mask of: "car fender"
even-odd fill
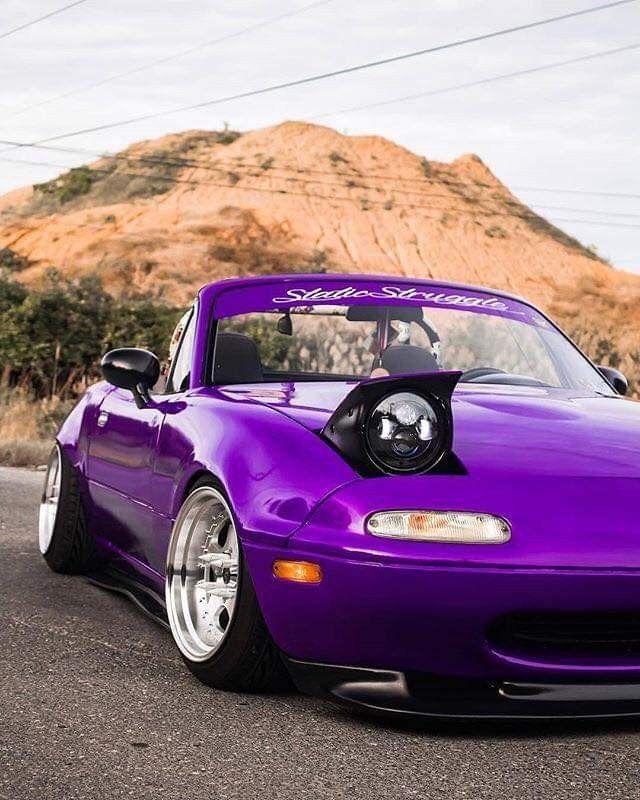
[[[188,394],[178,403],[168,404],[159,437],[154,474],[154,504],[159,512],[174,520],[190,487],[199,475],[210,474],[220,481],[231,502],[243,537],[256,541],[284,542],[303,524],[314,507],[332,492],[358,478],[353,470],[337,452],[315,432],[270,407],[247,400],[231,400],[212,390],[201,390]]]

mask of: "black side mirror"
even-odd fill
[[[629,387],[628,381],[624,374],[612,367],[606,366],[599,366],[598,369],[603,376],[612,386],[618,394],[623,396],[627,394]]]
[[[280,317],[277,323],[277,329],[278,333],[288,336],[293,336],[293,325],[291,317],[289,313],[287,313]]]
[[[156,356],[147,350],[136,348],[119,348],[108,352],[101,361],[101,367],[104,378],[112,385],[129,390],[133,393],[137,408],[144,408],[150,401],[149,390],[158,381],[160,374],[160,363]]]

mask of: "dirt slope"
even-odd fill
[[[527,296],[560,318],[561,322],[585,341],[593,354],[640,371],[640,278],[615,270],[590,251],[520,203],[476,155],[463,155],[450,164],[431,162],[381,137],[346,137],[329,128],[296,121],[247,133],[191,131],[135,144],[121,154],[60,176],[59,180],[19,190],[0,198],[0,261],[25,282],[35,283],[51,265],[70,275],[98,271],[108,289],[116,293],[143,291],[185,304],[200,284],[221,277],[277,271],[325,271],[379,272],[475,283],[504,289]]]

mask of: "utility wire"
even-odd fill
[[[617,0],[605,4],[487,33],[443,44],[322,73],[239,93],[219,97],[197,103],[151,113],[55,135],[38,140],[31,144],[39,144],[53,142],[83,134],[106,130],[177,113],[196,110],[226,103],[235,100],[261,95],[291,87],[303,85],[388,64],[394,63],[445,50],[555,23],[561,21],[635,2],[637,0]]]
[[[208,40],[146,63],[125,71],[114,73],[96,81],[79,86],[66,92],[51,96],[33,104],[15,110],[2,116],[6,119],[19,115],[62,99],[77,95],[119,79],[132,76],[204,49],[239,37],[245,34],[268,26],[329,3],[334,0],[320,0],[301,7],[266,19],[223,36]]]
[[[520,191],[534,192],[557,193],[579,195],[583,196],[588,195],[613,198],[636,199],[640,199],[640,194],[611,192],[597,192],[578,189],[560,189],[543,187],[523,186],[513,187]]]
[[[353,203],[358,199],[348,195],[329,195],[253,186],[241,186],[237,184],[222,183],[211,181],[177,178],[172,176],[135,172],[121,172],[117,173],[131,178],[143,178],[193,186],[207,185],[225,189],[294,196],[312,200],[347,202]],[[458,207],[405,203],[393,201],[389,208],[388,201],[366,199],[368,206],[382,207],[388,210],[395,208],[404,208],[437,212],[438,214],[447,213],[461,214],[472,218],[485,217],[505,217],[521,219],[525,222],[541,218],[533,212],[526,214],[520,214],[512,212],[474,209],[472,210]],[[598,225],[607,227],[640,229],[640,225],[575,219],[557,218],[557,221]],[[68,165],[57,163],[4,158],[0,157],[0,161],[11,163],[20,163],[38,166],[48,166],[60,169],[74,169]],[[92,171],[109,176],[113,174],[112,170],[96,168]],[[431,219],[440,219],[432,216]]]
[[[32,26],[42,21],[46,20],[67,10],[87,2],[87,0],[75,0],[75,1],[42,16],[4,32],[0,33],[0,39],[6,38],[16,33]]]
[[[30,147],[41,150],[71,154],[85,155],[100,159],[120,161],[141,166],[165,166],[186,169],[200,169],[211,172],[222,173],[255,170],[264,177],[272,173],[283,172],[287,178],[275,174],[275,179],[287,182],[298,182],[323,186],[336,186],[382,192],[383,188],[359,183],[349,187],[348,181],[352,179],[364,180],[392,180],[412,183],[418,185],[428,184],[469,187],[478,190],[504,188],[505,192],[510,192],[509,187],[477,182],[453,181],[427,177],[415,178],[373,174],[362,175],[358,172],[344,173],[326,170],[297,168],[271,165],[266,170],[263,164],[231,161],[216,163],[190,158],[177,157],[173,159],[150,154],[137,156],[120,153],[115,154],[86,149],[51,145],[32,145],[18,141],[0,139],[0,145],[7,145],[13,147]],[[627,199],[640,199],[640,194],[621,193],[537,187],[512,187],[519,190],[561,193],[574,193],[585,195]],[[638,215],[620,212],[610,212],[599,209],[570,208],[565,206],[553,206],[535,205],[534,208],[585,213],[593,213],[611,216],[634,217]],[[439,194],[415,191],[402,188],[392,188],[393,191],[408,195],[436,198],[449,198],[450,194]],[[315,174],[337,178],[344,178],[347,182],[326,181],[307,176]],[[4,158],[5,162],[25,163],[33,165],[40,163],[47,166],[47,162],[27,161]],[[64,169],[73,169],[74,167],[59,165]]]
[[[640,225],[624,223],[617,223],[597,220],[595,221],[578,219],[574,219],[554,217],[553,220],[557,222],[575,224],[592,224],[604,227],[636,229],[640,229]]]
[[[258,170],[250,173],[243,164],[233,164],[228,167],[209,164],[184,164],[174,161],[157,160],[153,157],[117,156],[105,156],[104,160],[112,160],[121,161],[133,168],[141,168],[159,166],[177,167],[183,169],[203,170],[227,177],[234,174],[244,178],[269,178],[268,173],[259,166],[248,168]],[[350,186],[349,181],[345,182],[328,181],[315,178],[306,178],[274,175],[270,178],[287,184],[296,183],[310,184],[319,187],[332,187],[363,191],[385,192],[385,188],[359,183]],[[409,195],[422,198],[452,200],[451,193],[421,192],[401,189],[400,193],[404,196]],[[4,158],[0,160],[8,162],[22,163],[33,165],[40,163],[44,165],[58,166],[47,162],[25,161]],[[207,181],[199,181],[193,178],[188,181],[195,184],[201,183],[205,185],[224,186],[229,184],[212,183]],[[264,189],[264,191],[286,194],[290,192],[279,189]],[[108,172],[99,168],[90,167],[91,171]],[[359,199],[350,195],[342,199]],[[166,180],[172,180],[165,175],[160,178]],[[380,202],[372,201],[368,197],[366,202]],[[320,196],[308,194],[303,196]],[[263,191],[261,186],[257,191]],[[392,193],[398,190],[390,189]],[[394,206],[399,204],[394,201]]]
[[[359,111],[391,105],[421,98],[436,96],[526,75],[610,56],[635,49],[640,47],[638,43],[621,47],[560,61],[485,78],[474,81],[462,83],[443,88],[425,91],[360,105],[344,108],[337,111],[329,112],[314,116],[312,119],[321,119],[346,113]]]
[[[602,209],[574,208],[574,207],[559,206],[537,205],[538,204],[530,206],[531,208],[552,211],[557,211],[573,213],[592,214],[614,217],[625,218],[633,218],[640,219],[640,214],[632,213],[609,211]]]

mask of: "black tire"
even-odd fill
[[[238,589],[236,605],[229,629],[221,646],[210,658],[204,661],[194,661],[181,654],[189,670],[203,683],[214,688],[227,691],[257,693],[286,691],[292,687],[292,683],[277,647],[271,637],[259,607],[253,583],[242,552],[242,546],[238,536],[240,555]],[[193,485],[191,492],[203,487],[210,487],[218,491],[225,499],[232,514],[237,531],[237,522],[228,498],[221,485],[212,478],[204,477]]]
[[[61,447],[56,444],[50,457],[47,476],[55,459],[60,458],[61,480],[57,514],[50,543],[43,556],[49,567],[56,573],[75,574],[86,572],[95,560],[95,551],[93,539],[87,528],[86,519],[81,497],[79,476]],[[45,488],[47,483],[47,478],[45,478]]]

